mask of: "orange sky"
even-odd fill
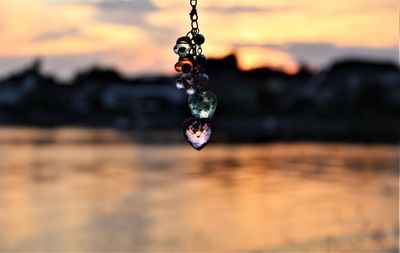
[[[0,0],[0,75],[25,65],[36,56],[44,57],[44,71],[56,73],[59,77],[69,77],[77,70],[96,64],[118,67],[123,73],[131,74],[172,73],[177,57],[173,54],[172,47],[177,37],[186,33],[189,29],[189,0],[30,0]],[[206,37],[206,43],[203,48],[206,55],[214,57],[223,56],[233,51],[238,54],[240,67],[247,69],[266,65],[291,71],[295,70],[298,62],[305,62],[317,66],[324,66],[333,60],[351,56],[397,61],[399,21],[397,0],[342,0],[332,1],[310,0],[254,0],[250,1],[238,0],[199,0],[200,30]]]

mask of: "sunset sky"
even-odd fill
[[[0,0],[0,76],[27,65],[34,58],[40,55],[44,60],[44,70],[63,78],[71,77],[76,71],[94,65],[114,66],[126,74],[132,75],[162,73],[174,73],[173,67],[177,59],[172,50],[177,37],[186,34],[190,26],[188,14],[190,10],[189,0],[15,0]],[[398,62],[399,7],[397,0],[342,0],[332,1],[310,0],[198,0],[201,32],[207,37],[203,52],[209,57],[220,57],[233,52],[237,53],[240,66],[244,69],[266,66],[283,69],[289,72],[295,71],[299,63],[304,62],[316,67],[325,67],[334,60],[353,56]]]

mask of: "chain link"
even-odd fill
[[[198,16],[196,6],[197,8],[197,0],[190,0],[190,4],[192,8],[192,9],[189,15],[190,15],[191,23],[191,32],[193,36],[194,36],[199,33]]]
[[[200,32],[198,21],[199,17],[198,18],[197,7],[197,0],[190,0],[190,4],[192,8],[192,9],[189,15],[190,15],[191,23],[191,31],[188,32],[187,36],[191,35],[192,39],[193,38]],[[194,42],[191,49],[191,50],[194,55],[201,54],[202,52],[201,46],[197,46]]]

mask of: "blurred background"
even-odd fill
[[[209,58],[206,68],[210,78],[208,88],[218,95],[219,104],[214,117],[216,132],[212,143],[199,153],[184,142],[180,123],[190,115],[186,95],[175,88],[176,73],[173,68],[177,58],[172,49],[177,38],[189,32],[190,1],[174,0],[1,0],[0,8],[0,252],[105,252],[128,251],[143,252],[399,252],[399,146],[400,130],[399,13],[399,4],[397,0],[282,1],[198,0],[200,32],[207,38],[203,50]]]

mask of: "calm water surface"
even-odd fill
[[[50,131],[19,129],[1,129],[0,137],[0,252],[43,252],[109,252],[113,251],[184,252],[343,252],[398,252],[399,150],[397,146],[300,143],[294,144],[281,143],[260,145],[211,145],[199,153],[186,145],[145,145],[109,140],[121,140],[125,137],[111,131],[97,131],[62,129]],[[99,139],[104,141],[88,142]]]

